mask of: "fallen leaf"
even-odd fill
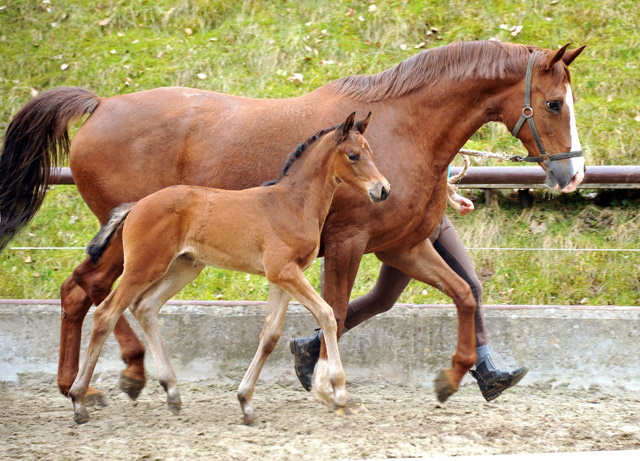
[[[22,258],[25,264],[30,264],[32,261],[32,257],[30,256],[22,256]]]
[[[200,80],[203,80],[207,78],[207,75],[204,73],[198,73],[197,76]]]
[[[184,31],[184,33],[188,36],[192,35],[193,33],[192,29],[190,28],[185,28]]]
[[[290,82],[299,84],[303,82],[303,74],[299,73],[293,73],[293,75],[289,76],[288,79]]]
[[[63,63],[60,67],[60,69],[64,71],[68,69],[69,68],[69,64],[65,63]]]
[[[349,8],[349,9],[346,14],[347,17],[351,17],[355,15],[355,10],[353,8]]]
[[[110,23],[111,19],[110,17],[104,19],[99,21],[98,24],[99,25],[103,27],[108,25]]]
[[[161,51],[157,53],[156,58],[160,59],[161,58],[163,57],[164,53],[165,52]]]

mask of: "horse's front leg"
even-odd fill
[[[61,292],[63,313],[62,318],[59,372],[59,387],[62,393],[66,395],[78,369],[80,342],[82,322],[92,301],[96,306],[101,304],[110,292],[114,282],[122,272],[124,258],[120,231],[119,230],[97,264],[93,264],[88,259],[75,269],[73,277],[64,283]],[[137,398],[146,382],[144,363],[145,348],[123,315],[118,320],[113,331],[121,349],[121,357],[127,366],[120,374],[120,387],[133,401]],[[72,286],[78,285],[89,297],[79,297],[80,291]],[[80,311],[80,307],[86,307],[85,311]]]
[[[268,357],[275,347],[281,335],[288,304],[291,297],[286,291],[272,282],[270,285],[265,317],[263,327],[261,332],[259,345],[253,359],[242,380],[238,389],[237,396],[240,403],[243,414],[244,424],[252,424],[255,420],[255,414],[251,404],[254,391],[260,373]]]
[[[443,370],[438,376],[435,383],[437,397],[440,402],[444,402],[447,398],[458,390],[459,384],[465,374],[476,363],[474,314],[476,303],[469,285],[451,269],[436,251],[430,241],[427,239],[409,248],[392,251],[376,253],[380,260],[414,278],[437,288],[452,298],[456,306],[458,315],[458,341],[457,350],[452,359],[452,368]]]

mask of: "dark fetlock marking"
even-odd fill
[[[138,398],[141,392],[145,385],[145,381],[136,380],[126,375],[123,370],[120,375],[120,379],[119,383],[120,389],[124,392],[134,401]]]
[[[452,386],[446,374],[445,370],[440,370],[434,382],[434,386],[436,391],[436,395],[439,402],[443,403],[452,395],[458,390]]]

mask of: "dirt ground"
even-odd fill
[[[354,459],[460,455],[640,449],[640,392],[614,388],[577,389],[547,384],[521,385],[509,391],[493,402],[486,404],[475,385],[467,384],[444,404],[438,404],[431,389],[400,386],[377,379],[348,383],[349,392],[364,403],[357,415],[341,416],[313,401],[309,394],[291,382],[259,382],[254,399],[258,423],[251,427],[241,424],[241,412],[235,396],[236,384],[186,383],[180,386],[183,405],[180,416],[173,416],[166,407],[164,393],[156,382],[150,382],[135,404],[118,391],[115,375],[98,382],[108,397],[108,406],[89,408],[91,420],[81,427],[74,423],[71,402],[58,394],[52,375],[24,375],[18,385],[0,385],[0,459],[209,459],[242,460]]]

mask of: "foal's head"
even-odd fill
[[[390,185],[386,178],[379,172],[373,161],[372,153],[368,143],[363,135],[371,119],[371,113],[363,120],[355,122],[355,111],[343,123],[335,128],[334,135],[337,153],[334,157],[334,170],[337,178],[368,195],[372,202],[379,202],[387,199],[390,192]]]

